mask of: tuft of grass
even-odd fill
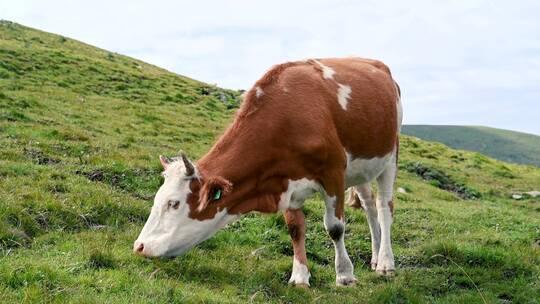
[[[88,268],[96,269],[109,268],[114,268],[116,267],[116,263],[114,259],[111,255],[97,250],[93,250],[90,254],[88,258],[88,260],[86,264]]]

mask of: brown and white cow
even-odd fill
[[[349,205],[365,209],[371,233],[372,245],[371,267],[381,274],[391,274],[395,270],[390,235],[393,214],[392,191],[396,174],[399,131],[402,117],[399,88],[392,78],[389,68],[380,61],[357,58],[329,58],[285,63],[272,67],[248,92],[232,124],[207,154],[194,164],[185,157],[170,159],[159,156],[164,169],[164,183],[157,192],[149,218],[134,245],[134,252],[146,256],[177,256],[213,235],[217,230],[246,213],[253,211],[268,213],[283,211],[294,248],[293,271],[289,282],[296,285],[310,285],[305,246],[305,227],[302,206],[306,198],[317,192],[322,193],[326,206],[324,225],[335,246],[336,281],[338,285],[353,285],[356,281],[352,265],[344,244],[344,218],[345,188],[354,187],[354,196]],[[377,199],[372,196],[370,184],[376,178],[378,185]]]

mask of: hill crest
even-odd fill
[[[482,126],[465,126],[443,125],[404,125],[402,129],[402,133],[431,141],[437,141],[445,144],[452,148],[476,151],[491,157],[508,162],[534,165],[540,168],[540,136],[526,133]]]

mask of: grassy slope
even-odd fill
[[[202,155],[231,118],[233,112],[217,98],[229,95],[228,103],[234,104],[234,92],[220,90],[132,59],[69,40],[3,21],[0,25],[0,233],[0,302],[179,302],[317,302],[321,303],[408,302],[467,303],[503,299],[532,304],[540,297],[539,274],[539,202],[530,198],[519,201],[507,199],[512,192],[537,189],[540,184],[540,171],[537,167],[508,164],[475,153],[452,150],[442,145],[404,136],[402,140],[401,172],[396,184],[412,192],[397,195],[393,238],[398,272],[395,278],[388,280],[377,277],[368,267],[370,255],[369,233],[364,215],[360,211],[347,210],[347,245],[359,279],[358,287],[348,289],[336,288],[334,284],[333,247],[322,226],[323,207],[318,198],[308,201],[306,209],[308,225],[307,242],[312,278],[310,291],[291,288],[286,285],[292,262],[290,241],[280,215],[248,215],[182,257],[170,260],[148,260],[133,256],[131,247],[147,216],[153,193],[160,184],[158,154],[175,154],[180,147],[194,157]],[[416,164],[442,172],[458,183],[482,194],[480,200],[463,200],[408,171]]]
[[[532,164],[540,167],[540,136],[507,130],[478,126],[454,126],[432,125],[406,125],[403,129],[403,133],[421,138],[425,140],[438,141],[454,148],[475,151],[488,155],[497,159],[509,162],[528,164]]]

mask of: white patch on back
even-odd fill
[[[341,106],[344,109],[342,110],[346,110],[347,104],[350,97],[351,89],[352,88],[348,85],[345,85],[338,83],[339,88],[338,89],[337,93],[338,101]]]
[[[322,69],[323,73],[323,78],[328,79],[333,79],[333,75],[335,74],[335,71],[331,68],[327,66],[316,60],[313,61],[318,64]]]
[[[256,96],[257,98],[261,97],[264,93],[264,91],[258,86],[255,88],[256,92]]]
[[[346,186],[349,187],[355,185],[363,184],[371,181],[377,177],[386,167],[389,161],[393,159],[392,154],[393,156],[394,152],[392,152],[382,157],[376,157],[369,159],[355,158],[354,160],[351,154],[345,151],[347,157],[346,178]]]
[[[342,110],[346,110],[347,105],[350,98],[350,94],[352,91],[350,86],[336,82],[338,86],[337,96],[339,104],[344,109]],[[322,68],[323,76],[324,79],[333,79],[333,76],[336,72],[330,67],[323,64],[320,61],[316,60],[312,60],[316,63]]]
[[[320,185],[313,181],[306,178],[303,178],[298,180],[288,180],[288,186],[287,191],[283,192],[281,195],[278,207],[279,210],[285,210],[289,208],[293,209],[297,209],[301,208],[303,203],[305,199],[320,190]]]

